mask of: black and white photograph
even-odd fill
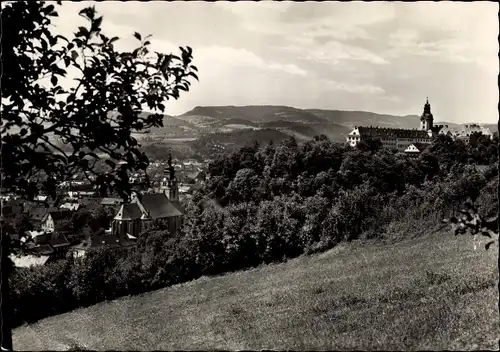
[[[1,3],[1,112],[0,191],[1,277],[1,351],[260,351],[265,350],[314,351],[453,351],[500,350],[499,259],[499,3],[491,1],[371,1],[4,1]]]

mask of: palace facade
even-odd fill
[[[431,143],[433,138],[439,134],[448,135],[455,139],[461,139],[467,143],[471,134],[475,132],[479,132],[491,138],[492,134],[490,130],[476,124],[466,125],[464,129],[458,131],[450,129],[447,125],[434,125],[434,119],[428,99],[427,98],[420,120],[420,129],[402,129],[386,128],[357,126],[347,135],[347,143],[353,147],[363,140],[373,139],[377,139],[381,141],[384,148],[394,149],[400,152],[404,152],[410,150],[422,150],[422,147]]]

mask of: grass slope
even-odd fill
[[[17,350],[64,349],[74,344],[100,350],[176,350],[213,349],[236,350],[284,349],[301,350],[384,349],[388,350],[429,349],[437,350],[498,349],[499,321],[497,282],[498,278],[497,263],[498,249],[473,251],[471,237],[454,237],[450,234],[436,233],[422,238],[409,240],[392,245],[362,244],[346,244],[319,255],[301,257],[282,264],[276,264],[214,278],[205,278],[135,297],[129,297],[48,318],[30,326],[23,326],[14,331],[14,345]]]

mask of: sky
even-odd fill
[[[497,123],[498,119],[498,30],[498,4],[491,2],[276,2],[269,1],[257,2],[131,2],[64,2],[58,10],[60,16],[53,22],[60,33],[71,36],[85,20],[77,15],[80,9],[93,4],[104,18],[102,26],[104,35],[121,37],[116,47],[127,51],[139,44],[132,33],[152,34],[152,49],[167,53],[179,53],[178,46],[193,47],[194,64],[199,68],[199,82],[193,82],[190,92],[167,104],[167,114],[179,115],[197,106],[224,105],[282,105],[304,108],[358,110],[400,115],[421,114],[427,96],[436,121]]]

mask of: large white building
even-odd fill
[[[420,118],[420,129],[399,129],[357,126],[347,135],[347,143],[352,147],[356,146],[359,142],[371,139],[377,139],[381,141],[384,148],[395,149],[402,152],[412,149],[412,144],[418,146],[418,148],[413,148],[421,150],[423,145],[431,144],[433,137],[439,134],[450,135],[452,138],[461,139],[468,143],[471,134],[475,132],[479,132],[491,138],[492,134],[490,130],[475,124],[465,126],[464,130],[456,131],[452,130],[446,125],[434,125],[433,115],[431,112],[431,107],[427,99],[423,112]]]

